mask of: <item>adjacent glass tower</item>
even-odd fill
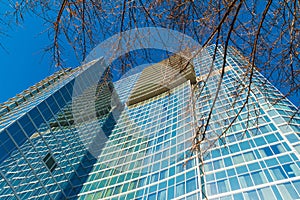
[[[72,70],[61,71],[44,80],[1,105],[0,116],[0,199],[7,199],[180,199],[300,199],[300,117],[293,105],[257,71],[248,67],[247,61],[234,48],[230,48],[223,68],[223,47],[210,46],[195,57],[192,64],[180,56],[174,56],[168,60],[146,68],[142,72],[123,78],[112,84],[112,75],[109,70],[97,70],[106,67],[102,59],[97,60]],[[102,74],[96,82],[92,80],[96,73]],[[251,81],[246,77],[247,73],[254,77]]]

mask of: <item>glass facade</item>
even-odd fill
[[[75,69],[57,73],[2,105],[0,115],[0,199],[151,199],[239,199],[300,199],[300,115],[295,113],[296,107],[291,103],[257,71],[253,70],[253,80],[250,85],[245,75],[247,62],[235,49],[229,49],[222,77],[223,55],[222,47],[216,48],[216,56],[213,60],[215,46],[210,46],[195,57],[193,62],[197,83],[193,84],[189,79],[155,96],[131,105],[126,104],[140,77],[142,72],[126,77],[112,84],[110,71],[106,71],[96,84],[86,81],[79,94],[74,95],[74,87],[78,79],[89,80],[95,73],[96,68],[104,65],[101,59]],[[199,141],[199,152],[192,151],[191,147],[195,140]],[[86,103],[93,96],[93,109],[86,107]],[[85,113],[75,117],[74,111],[81,113],[84,109]]]
[[[257,71],[253,71],[253,83],[249,84],[249,80],[243,78],[248,69],[244,67],[248,65],[247,61],[234,49],[230,49],[225,67],[223,79],[220,85],[220,91],[216,99],[216,92],[221,75],[220,71],[223,65],[223,48],[218,46],[212,72],[205,85],[200,81],[195,93],[196,98],[196,115],[197,125],[203,128],[213,105],[214,107],[204,140],[201,144],[201,164],[204,178],[202,183],[206,194],[201,198],[216,199],[298,199],[300,194],[300,174],[299,149],[297,145],[299,145],[300,117],[295,106],[293,105]],[[197,75],[203,79],[210,70],[215,48],[212,46],[204,51],[194,62]]]

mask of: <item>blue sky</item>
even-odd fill
[[[5,33],[9,36],[0,35],[0,41],[6,50],[0,49],[0,93],[1,91],[0,99],[0,103],[4,102],[8,99],[12,97],[50,75],[57,70],[55,67],[51,66],[51,56],[44,53],[44,49],[50,44],[47,34],[42,32],[46,30],[49,27],[44,26],[38,18],[26,15],[25,20],[22,24],[13,26],[5,29]],[[66,65],[72,67],[79,65],[74,56],[68,56],[69,60],[66,60]]]

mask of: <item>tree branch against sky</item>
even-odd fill
[[[285,88],[287,96],[297,93],[299,89],[299,40],[300,36],[299,23],[299,1],[278,0],[261,1],[257,0],[207,1],[160,1],[140,0],[134,1],[124,0],[116,1],[80,0],[46,1],[42,0],[23,0],[19,1],[9,1],[15,21],[20,23],[28,11],[44,20],[46,30],[52,43],[45,49],[51,53],[57,66],[62,66],[65,54],[64,47],[66,42],[72,47],[79,60],[83,61],[91,49],[100,42],[113,35],[133,28],[150,27],[163,27],[179,31],[192,37],[204,46],[217,43],[223,45],[225,49],[229,45],[235,47],[250,61],[252,66],[257,66],[260,71],[270,79],[277,79]]]

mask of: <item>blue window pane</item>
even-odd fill
[[[12,140],[14,140],[17,144],[19,146],[23,145],[24,143],[27,139],[27,137],[26,137],[21,129],[21,127],[16,123],[12,124],[7,130],[8,131],[12,138]],[[12,142],[11,140],[7,140],[7,143]],[[14,143],[11,144],[14,146]],[[9,143],[8,145],[10,145]]]
[[[52,96],[55,98],[55,99],[59,107],[62,108],[66,105],[66,103],[64,99],[61,95],[59,91],[57,92]]]
[[[233,145],[232,144],[229,148],[232,153],[235,153],[240,151],[240,150],[237,144]]]
[[[247,150],[251,148],[249,142],[250,141],[246,141],[241,143],[240,144],[241,150]]]
[[[187,171],[186,178],[187,179],[191,178],[195,176],[195,170],[192,170],[188,172]]]
[[[274,194],[271,189],[270,187],[264,187],[266,188],[258,189],[258,193],[261,199],[277,199],[274,195]]]
[[[159,184],[159,189],[158,187],[159,191],[161,189],[165,189],[167,186],[167,181],[165,181]]]
[[[160,179],[163,179],[167,177],[167,170],[164,170],[160,172]]]
[[[233,161],[235,164],[239,164],[244,162],[243,156],[240,154],[239,155],[233,156]]]
[[[72,88],[73,88],[71,83],[68,84],[62,88],[61,87],[60,91],[66,101],[70,101],[71,99],[72,92]]]
[[[298,199],[299,197],[297,193],[291,183],[284,183],[286,184],[282,184],[278,185],[278,188],[282,195],[284,199]]]
[[[246,198],[247,199],[255,200],[259,200],[259,198],[256,191],[254,190],[250,190],[252,191],[248,191],[244,193],[244,195]]]
[[[213,150],[212,153],[212,158],[215,158],[220,156],[221,154],[219,149],[215,149],[217,150]]]
[[[274,192],[275,195],[277,200],[283,200],[281,195],[278,189],[277,190],[277,186],[273,186],[271,187],[273,192]]]
[[[176,177],[176,183],[178,183],[184,181],[184,174],[181,175]]]
[[[219,193],[223,193],[229,191],[229,187],[228,180],[221,180],[223,181],[219,181],[217,182],[218,188]]]
[[[25,115],[20,119],[18,120],[20,124],[20,125],[24,130],[27,136],[28,134],[29,138],[32,134],[36,132],[36,128],[35,128],[27,115]]]
[[[251,163],[253,164],[248,164],[248,167],[250,171],[254,171],[260,169],[260,167],[258,163]]]
[[[261,126],[260,129],[262,133],[267,133],[271,131],[270,129],[266,124],[265,126]]]
[[[237,173],[240,174],[244,173],[248,171],[247,167],[244,165],[242,166],[240,166],[236,168]]]
[[[147,184],[146,183],[147,178],[143,178],[139,180],[139,187],[141,187]]]
[[[154,186],[150,186],[149,193],[155,192],[157,189],[157,185],[152,185]]]
[[[158,173],[154,174],[153,174],[151,178],[151,182],[153,183],[158,181]]]
[[[268,170],[264,170],[264,174],[266,175],[268,182],[272,182],[273,180]]]
[[[231,169],[227,170],[228,177],[229,176],[234,176],[236,174],[234,169]]]
[[[46,101],[51,109],[51,110],[55,115],[59,110],[60,109],[55,101],[51,95]]]
[[[280,163],[283,164],[289,162],[293,161],[292,160],[290,156],[288,155],[283,155],[285,156],[278,157]]]
[[[259,172],[254,172],[251,174],[254,182],[256,186],[257,185],[262,184],[266,182],[266,178],[265,178],[263,173],[261,172],[263,171],[257,171]]]
[[[220,171],[222,172],[217,172],[216,175],[217,180],[218,179],[222,179],[226,177],[226,175],[225,171]]]
[[[232,166],[233,162],[232,164],[232,161],[230,157],[228,157],[224,159],[225,166],[228,167],[228,166]]]
[[[192,160],[187,161],[186,166],[186,170],[190,169],[191,168],[195,165],[194,162],[194,160],[190,159]]]
[[[253,184],[249,174],[245,174],[238,177],[238,178],[242,188],[245,188],[253,186]]]
[[[46,104],[47,103],[43,102],[39,105],[38,106],[38,107],[41,113],[43,113],[43,118],[44,116],[45,120],[48,120],[52,118],[53,117],[51,112],[49,108]]]
[[[169,187],[167,191],[168,195],[168,199],[173,199],[174,197],[174,187],[172,186],[173,187]]]
[[[261,158],[261,156],[259,152],[257,151],[259,150],[254,150],[254,151],[256,158],[259,158],[257,159]]]
[[[265,136],[265,137],[269,144],[270,143],[278,141],[277,140],[276,136],[273,134],[269,135]]]
[[[242,193],[237,193],[239,194],[235,194],[233,195],[234,199],[235,200],[243,200],[244,199]]]
[[[280,166],[277,167],[271,168],[270,169],[270,173],[271,173],[273,178],[276,180],[280,180],[285,179],[287,178],[284,172]]]
[[[212,171],[213,169],[212,164],[210,161],[208,164],[207,162],[204,166],[204,170],[207,171]]]
[[[156,200],[156,193],[152,193],[154,194],[150,194],[148,197],[148,200]]]
[[[165,200],[166,198],[166,190],[161,190],[163,191],[158,192],[158,198],[156,199],[161,200]]]
[[[193,200],[197,199],[197,194],[198,193],[190,195],[185,199],[188,200]],[[198,198],[199,200],[200,198],[201,197]]]
[[[223,166],[222,160],[218,160],[213,162],[214,168],[215,170],[218,169],[222,168]]]
[[[184,194],[185,193],[184,189],[185,191],[184,187],[185,189],[185,184],[183,183],[179,184],[177,184],[176,187],[176,197],[178,197]]]
[[[279,165],[278,164],[277,160],[274,158],[270,159],[269,159],[265,161],[268,167],[275,166]]]
[[[277,132],[276,133],[277,138],[279,138],[279,140],[283,140],[282,136]]]
[[[300,174],[299,168],[294,164],[292,163],[293,164],[289,164],[283,165],[283,168],[287,175],[291,178],[297,176],[295,175],[299,176]]]
[[[208,183],[207,185],[207,189],[208,195],[213,195],[217,194],[217,190],[216,183]]]
[[[273,155],[273,154],[270,148],[268,147],[264,147],[266,148],[262,148],[260,151],[263,157],[269,156]]]
[[[222,148],[222,155],[225,156],[230,154],[230,152],[227,147],[226,148]]]
[[[11,140],[10,141],[8,140],[7,139],[5,143],[0,142],[0,163],[8,157],[10,152],[8,151],[14,151],[16,148]],[[0,134],[4,134],[4,132],[0,133]]]
[[[275,154],[280,154],[281,153],[279,149],[280,145],[275,145],[271,146],[271,148]]]
[[[283,145],[287,151],[291,151],[290,147],[288,146],[286,142],[283,142]],[[283,149],[282,145],[276,145],[281,147],[279,148],[280,152],[285,152],[284,147]]]
[[[169,176],[173,176],[175,173],[175,167],[171,167],[169,170]]]
[[[273,125],[275,124],[269,124],[272,130],[275,131],[278,129]]]
[[[190,179],[192,180],[188,180],[186,184],[186,193],[192,192],[192,191],[196,190],[197,183],[196,180],[198,179]]]
[[[260,138],[255,138],[254,140],[257,146],[261,146],[265,144],[266,144],[266,143],[263,137],[258,137]]]
[[[168,180],[168,186],[170,186],[174,185],[175,181],[174,178],[172,178]]]
[[[236,190],[240,189],[239,183],[237,178],[235,177],[233,177],[229,179],[230,184],[231,188],[231,190]]]

